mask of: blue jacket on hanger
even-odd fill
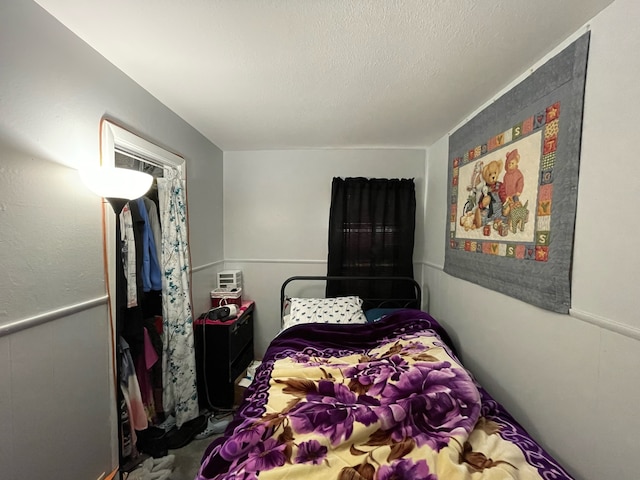
[[[142,275],[143,291],[147,292],[151,290],[162,290],[162,277],[153,234],[147,212],[142,197],[135,200],[138,206],[141,215],[145,223],[142,237],[143,243],[142,247],[143,249]]]

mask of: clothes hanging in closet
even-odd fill
[[[128,202],[123,209],[118,222],[118,232],[121,248],[117,267],[118,281],[118,309],[117,330],[128,345],[138,382],[140,396],[149,420],[153,423],[157,413],[162,412],[162,403],[157,400],[162,398],[162,366],[159,360],[162,356],[161,322],[155,320],[162,315],[162,279],[160,271],[160,259],[158,255],[158,245],[162,241],[157,207],[154,201],[145,197]]]
[[[161,229],[158,210],[157,206],[155,202],[146,196],[141,198],[143,198],[144,204],[148,214],[149,221],[149,225],[151,229],[155,243],[156,250],[158,262],[161,267],[162,242]]]
[[[138,198],[135,202],[142,220],[141,227],[142,251],[142,277],[143,291],[148,292],[152,290],[162,290],[162,280],[159,261],[154,236],[149,217],[149,213],[142,198]]]
[[[136,247],[134,233],[132,215],[128,205],[124,206],[119,218],[121,232],[122,252],[122,265],[127,287],[127,307],[130,308],[137,306],[137,279],[136,256]]]

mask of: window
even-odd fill
[[[415,187],[413,179],[371,179],[359,178],[334,178],[332,184],[332,194],[329,227],[329,250],[327,275],[332,276],[404,276],[413,277],[413,256],[415,225]],[[327,287],[327,294],[332,296],[345,293],[344,288],[350,288],[349,294],[357,293],[364,297],[374,294],[363,284],[356,286],[328,282]]]

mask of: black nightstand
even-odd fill
[[[252,301],[244,311],[235,319],[226,322],[197,320],[194,325],[194,336],[197,388],[200,408],[219,408],[228,409],[233,407],[234,399],[234,387],[235,381],[244,371],[254,359],[253,345],[253,316],[254,304]]]

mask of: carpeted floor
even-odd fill
[[[183,448],[175,450],[169,450],[169,453],[175,455],[175,459],[173,472],[171,476],[171,480],[194,480],[200,466],[200,462],[203,454],[206,448],[218,435],[213,436],[200,440],[193,440]]]

